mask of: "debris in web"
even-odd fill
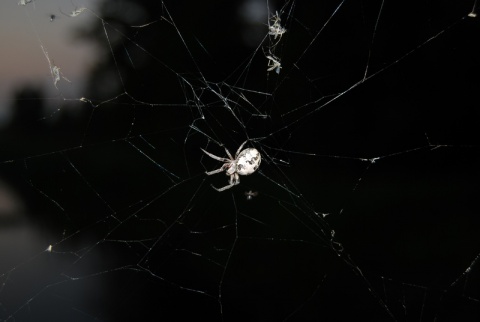
[[[75,17],[79,15],[88,8],[85,7],[77,7],[69,13],[67,14],[60,10],[61,13],[67,16],[71,17]]]
[[[255,197],[258,196],[258,191],[254,191],[250,190],[249,191],[245,191],[244,193],[246,197],[247,200],[251,200]]]
[[[471,11],[468,15],[468,17],[474,18],[477,17],[476,9],[477,5],[477,1],[479,0],[476,0],[474,3],[473,7]]]
[[[271,22],[274,22],[270,25],[269,23],[269,35],[273,36],[274,38],[275,39],[279,38],[278,40],[279,42],[282,36],[287,30],[281,24],[281,19],[278,13],[278,11],[276,11],[276,12],[270,19]]]
[[[280,60],[279,58],[272,55],[268,55],[265,57],[269,60],[268,63],[267,67],[268,65],[267,71],[271,71],[276,70],[274,71],[278,74],[280,73],[281,65]]]
[[[18,3],[18,5],[25,6],[30,3],[33,3],[34,0],[20,0]]]
[[[281,67],[280,59],[274,55],[277,46],[280,42],[283,35],[287,32],[286,28],[281,25],[281,19],[277,10],[275,14],[270,17],[268,21],[268,30],[269,28],[268,35],[274,40],[271,40],[267,50],[269,54],[264,55],[268,60],[267,71],[274,71],[279,75]]]
[[[68,82],[70,82],[63,74],[61,71],[60,67],[53,65],[51,69],[51,73],[53,78],[54,84],[55,87],[58,88],[57,85],[58,82],[62,79]]]

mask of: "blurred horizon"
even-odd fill
[[[12,108],[15,103],[15,94],[27,88],[35,88],[40,91],[46,106],[45,114],[50,114],[63,105],[61,97],[72,97],[80,95],[85,88],[89,71],[85,66],[94,64],[96,59],[95,46],[80,39],[75,39],[75,35],[81,26],[92,23],[95,19],[90,15],[79,15],[75,17],[70,17],[63,13],[68,13],[75,9],[73,2],[58,0],[36,0],[25,5],[19,5],[17,1],[1,1],[0,7],[0,42],[4,44],[0,50],[2,58],[0,62],[0,128],[6,126],[12,115]],[[42,45],[52,63],[60,67],[63,74],[71,81],[67,84],[59,83],[60,89],[55,88],[48,61],[42,49]],[[92,10],[96,10],[102,1],[90,0],[75,1],[77,7],[86,7]]]

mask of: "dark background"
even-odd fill
[[[95,23],[79,29],[73,39],[96,43],[101,52],[82,97],[61,97],[65,108],[47,119],[41,88],[27,88],[15,93],[13,121],[1,131],[0,176],[23,207],[1,216],[2,247],[0,277],[0,321],[106,321],[139,320],[176,321],[474,321],[480,320],[479,218],[479,106],[478,101],[480,61],[478,19],[468,17],[473,1],[386,1],[323,1],[269,2],[271,13],[278,9],[287,31],[278,42],[267,35],[267,15],[262,23],[250,23],[242,17],[244,1],[109,1],[96,13]],[[220,194],[211,188],[228,184],[223,173],[208,178],[204,173],[221,165],[201,153],[200,147],[223,157],[222,144],[233,153],[245,139],[263,155],[261,171],[242,180],[240,185]],[[9,235],[20,238],[23,227],[34,227],[38,241],[26,250]],[[267,72],[267,56],[273,53],[282,60],[281,73]],[[250,201],[244,195],[251,190],[259,193]]]

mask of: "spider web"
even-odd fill
[[[5,48],[19,53],[15,64],[5,56],[2,63],[9,77],[40,67],[41,83],[1,99],[12,106],[12,115],[1,131],[0,321],[48,320],[109,321],[127,320],[286,321],[478,321],[480,314],[478,207],[479,184],[478,86],[479,54],[477,43],[479,28],[474,1],[411,1],[396,3],[389,1],[194,1],[59,3],[36,0],[1,5],[23,28],[2,41]],[[200,150],[225,158],[225,147],[233,154],[244,141],[262,154],[262,165],[254,175],[241,176],[239,185],[220,193],[211,188],[229,184],[225,174],[204,175],[222,165]],[[74,62],[59,46],[56,32],[70,29],[65,46],[94,45],[82,60]],[[78,71],[89,72],[85,81]]]

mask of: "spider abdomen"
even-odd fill
[[[261,161],[261,156],[259,152],[254,148],[248,148],[242,151],[241,151],[236,160],[236,172],[240,175],[249,175],[255,172],[259,168]]]

